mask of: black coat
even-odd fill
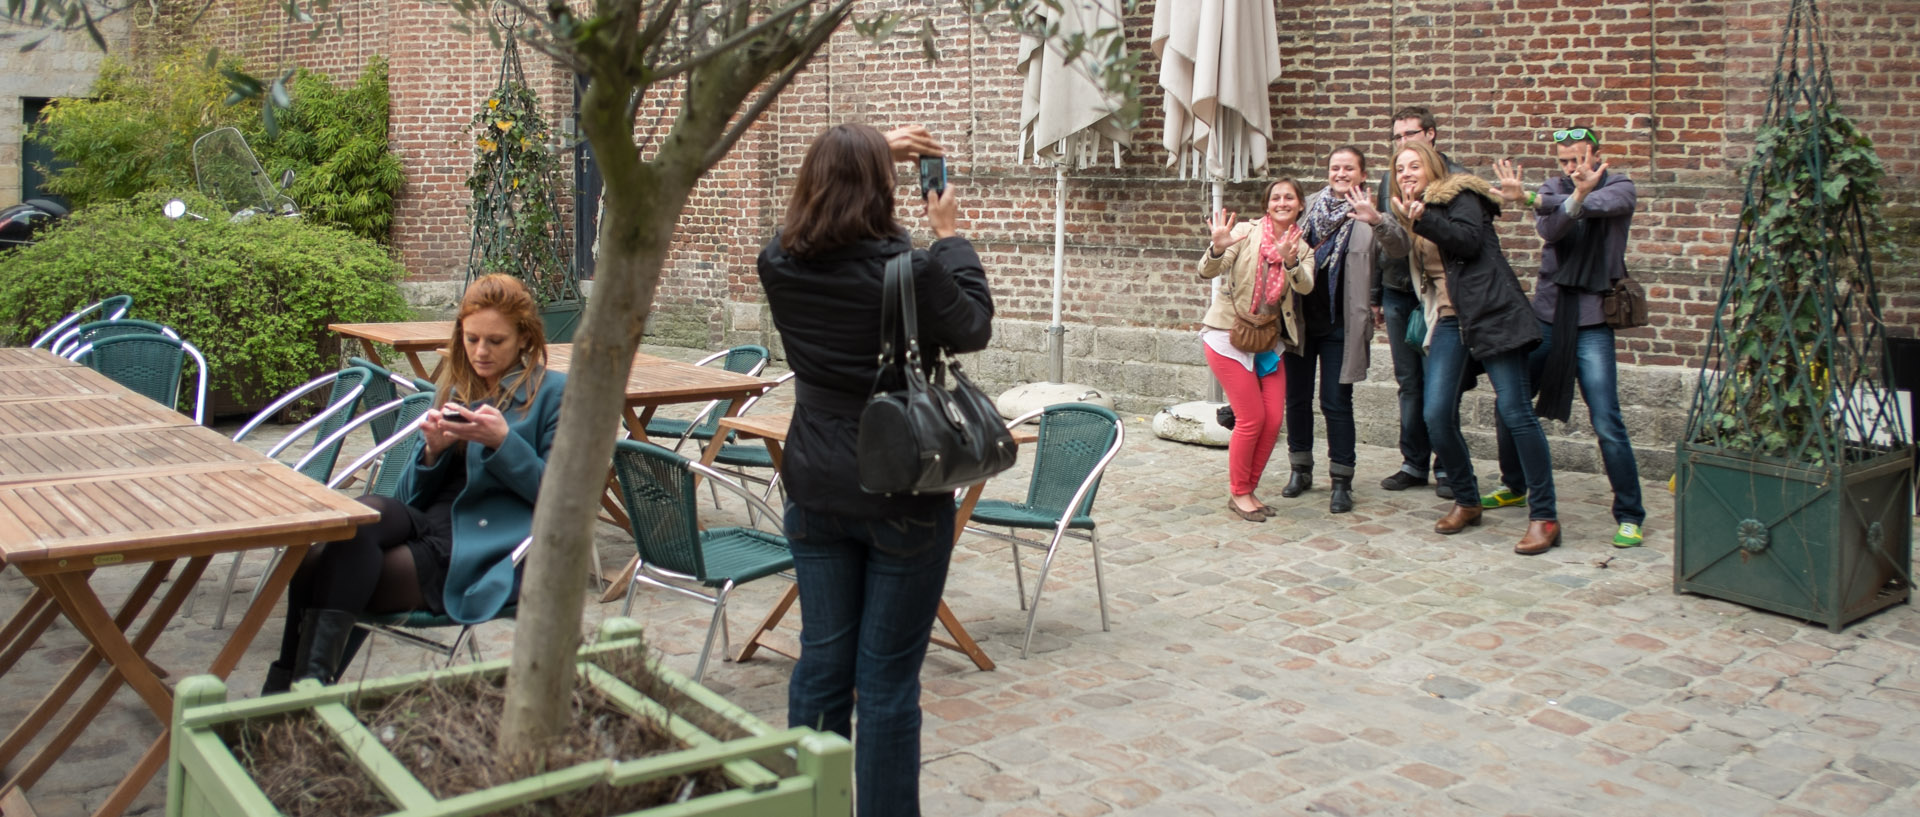
[[[922,513],[953,502],[951,495],[886,497],[860,490],[855,450],[860,412],[877,383],[883,273],[889,259],[912,248],[906,234],[887,239],[863,241],[803,259],[786,254],[776,234],[757,257],[758,274],[790,366],[796,373],[796,408],[784,452],[783,479],[789,499],[807,509],[856,518],[877,518]],[[928,359],[937,347],[960,353],[982,350],[991,339],[994,304],[979,257],[965,237],[936,240],[927,251],[912,251],[922,358]],[[878,383],[883,390],[904,386],[897,374]]]
[[[1460,323],[1464,342],[1473,358],[1482,360],[1510,351],[1529,349],[1541,341],[1539,325],[1515,274],[1501,250],[1493,222],[1500,209],[1487,182],[1467,174],[1454,174],[1428,187],[1422,197],[1427,209],[1412,226],[1414,233],[1436,244],[1444,262],[1448,296]]]

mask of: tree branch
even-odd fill
[[[655,74],[656,79],[669,77],[688,72],[704,65],[750,40],[779,25],[783,25],[795,14],[813,5],[816,0],[796,0],[791,4],[749,27],[729,36],[717,44],[682,61],[658,70]],[[835,12],[830,11],[829,16],[835,18],[831,27],[836,27],[845,16],[844,9],[851,7],[848,0],[842,0]]]
[[[799,73],[807,67],[826,41],[851,12],[852,0],[841,0],[840,4],[828,11],[826,20],[809,32],[807,39],[800,42],[790,65],[777,77],[765,86],[753,103],[741,113],[734,123],[702,159],[702,169],[710,168],[717,164],[734,146]]]

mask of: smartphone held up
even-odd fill
[[[930,192],[945,192],[947,180],[946,167],[943,156],[933,156],[921,155],[918,161],[920,199],[925,200]]]

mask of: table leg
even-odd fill
[[[600,600],[602,603],[614,601],[623,597],[628,590],[634,573],[639,562],[637,553],[623,568],[607,577],[608,585]]]
[[[419,377],[430,380],[432,379],[432,375],[423,362],[416,351],[408,350],[404,354],[415,373]]]
[[[7,817],[37,817],[36,813],[27,801],[24,792],[17,788],[0,791],[0,815]]]
[[[51,596],[36,588],[27,601],[0,631],[0,667],[0,675],[4,675],[38,639],[58,613]]]
[[[43,696],[42,700],[0,743],[0,767],[6,767],[23,750],[79,689],[104,657],[100,651],[91,647],[69,669],[67,673]],[[136,619],[172,566],[174,560],[154,563],[129,595],[115,621],[117,627],[124,631]],[[35,595],[44,597],[49,605],[47,609],[58,612],[53,605],[53,595],[36,583]]]
[[[798,599],[797,585],[790,585],[781,598],[745,643],[734,659],[738,662],[743,662],[749,659],[757,649],[764,646],[773,651],[785,655],[785,651],[769,643],[763,643],[762,637],[772,632]],[[797,660],[798,656],[787,655]]]
[[[198,556],[190,559],[179,577],[129,645],[120,629],[105,633],[89,631],[84,619],[69,612],[69,620],[96,644],[84,659],[91,658],[96,663],[103,652],[113,663],[95,691],[63,725],[60,730],[5,786],[27,789],[41,777],[108,703],[124,681],[129,667],[137,667],[135,674],[159,689],[168,710],[161,718],[163,723],[171,723],[170,692],[150,671],[143,656],[189,596],[212,556]],[[88,599],[96,609],[101,605],[85,582],[86,573],[49,577],[50,590],[63,609],[83,610]],[[150,570],[165,574],[170,561],[155,564]],[[101,645],[116,640],[120,649]],[[71,585],[74,579],[79,585],[77,597]],[[152,707],[154,701],[136,685]]]
[[[362,337],[357,339],[363,350],[366,359],[385,368],[389,368],[379,355],[377,348],[373,341],[367,338]]]
[[[939,605],[936,617],[937,621],[944,626],[951,637],[951,641],[930,636],[930,643],[965,653],[981,671],[991,671],[997,666],[969,635],[943,599]]]
[[[163,732],[160,738],[156,739],[142,755],[133,768],[112,791],[106,801],[93,813],[93,817],[119,817],[124,814],[152,778],[162,767],[169,756],[170,744],[170,733]]]

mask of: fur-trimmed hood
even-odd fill
[[[1492,203],[1497,214],[1503,202],[1488,182],[1469,173],[1456,172],[1427,188],[1421,198],[1429,205],[1446,205],[1463,192],[1472,192],[1478,194]]]

